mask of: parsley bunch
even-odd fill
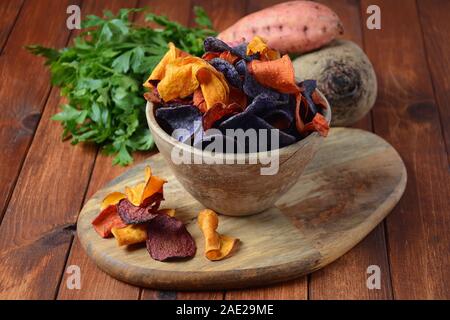
[[[179,48],[193,55],[200,56],[203,52],[203,39],[208,36],[215,35],[211,22],[203,9],[199,7],[194,7],[197,27],[189,28],[172,21],[163,16],[152,14],[146,14],[146,21],[153,21],[163,28],[153,29],[132,24],[129,20],[130,13],[144,9],[121,9],[117,15],[105,10],[103,18],[93,15],[87,16],[82,25],[83,32],[75,38],[72,46],[60,50],[34,45],[26,47],[31,53],[45,57],[51,72],[52,84],[61,88],[61,95],[67,98],[68,103],[61,105],[61,111],[51,118],[62,123],[63,129],[63,139],[71,139],[72,144],[83,142],[93,142],[101,146],[106,154],[115,154],[113,164],[127,165],[133,161],[131,153],[137,150],[150,150],[154,144],[145,120],[145,101],[143,97],[144,90],[142,84],[167,51],[169,42],[173,42]]]

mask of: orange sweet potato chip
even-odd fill
[[[141,224],[137,225],[128,225],[122,228],[114,227],[111,231],[115,238],[117,242],[118,246],[129,245],[145,242],[147,239],[147,224]]]
[[[196,75],[199,82],[202,93],[206,103],[207,109],[211,108],[214,104],[219,102],[226,103],[228,102],[229,87],[222,73],[217,72],[213,67],[208,64],[208,67],[203,67],[198,69]]]
[[[235,114],[243,111],[243,107],[238,104],[234,103],[227,106],[223,103],[217,103],[205,112],[202,122],[204,131],[213,127],[214,123],[219,120],[225,116]]]
[[[190,56],[179,58],[166,65],[165,74],[157,86],[159,94],[164,101],[170,101],[177,98],[185,98],[194,92],[194,90],[198,88],[199,84],[194,72],[194,67],[200,64],[202,65],[207,62],[201,60],[201,59]]]
[[[206,106],[206,102],[203,96],[203,94],[200,88],[198,88],[194,91],[193,98],[193,103],[202,113],[206,112],[207,108]]]
[[[109,206],[111,205],[115,205],[122,199],[126,198],[126,195],[120,192],[113,192],[109,194],[103,199],[101,207],[101,210],[103,210]]]
[[[317,131],[319,134],[325,137],[328,135],[329,129],[329,125],[327,121],[323,115],[319,113],[316,113],[312,121],[304,126],[303,132]]]
[[[212,261],[221,260],[225,258],[234,252],[239,242],[239,239],[233,238],[225,235],[221,235],[215,231],[218,227],[218,218],[217,214],[213,211],[209,209],[205,209],[200,212],[198,216],[198,223],[201,230],[204,236],[205,240],[205,257]]]
[[[140,183],[132,187],[125,186],[125,190],[126,197],[134,206],[139,206],[141,202],[142,196],[146,183]]]
[[[284,55],[282,58],[270,61],[264,61],[254,60],[249,63],[248,66],[249,71],[259,83],[267,87],[272,88],[282,93],[297,94],[300,90],[295,82],[294,69],[291,61],[288,55]]]
[[[217,102],[226,102],[228,98],[229,88],[227,83],[223,75],[212,67],[208,62],[199,58],[191,56],[186,56],[174,60],[166,66],[164,78],[159,83],[157,87],[160,97],[165,101],[170,101],[177,98],[184,98],[192,94],[200,86],[207,109]]]
[[[150,81],[159,81],[163,79],[165,75],[167,65],[178,58],[183,57],[189,54],[177,48],[176,48],[174,44],[170,42],[168,45],[169,49],[168,51],[161,60],[157,66],[156,66],[151,74],[144,84],[144,86],[149,88],[153,87]]]
[[[106,238],[111,236],[111,230],[115,227],[120,228],[126,226],[121,219],[118,213],[116,205],[110,205],[102,210],[98,216],[91,222],[95,230],[101,237]]]
[[[267,45],[266,41],[262,38],[258,36],[255,36],[249,43],[247,47],[247,50],[246,54],[250,56],[251,55],[258,53],[260,54],[260,60],[264,61],[275,60],[280,58],[280,55],[278,51],[269,48]]]
[[[147,166],[145,169],[145,181],[136,185],[133,187],[125,187],[125,193],[126,197],[134,206],[138,206],[142,204],[144,200],[150,197],[154,194],[158,192],[162,192],[163,186],[167,181],[161,178],[152,175],[151,168]]]

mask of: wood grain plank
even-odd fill
[[[420,16],[428,62],[432,78],[438,108],[440,115],[441,125],[446,145],[447,154],[449,165],[450,163],[450,125],[450,91],[450,44],[448,39],[450,39],[450,21],[447,16],[450,11],[450,2],[443,0],[432,0],[427,2],[421,1],[417,2]]]
[[[62,46],[67,43],[69,32],[65,24],[66,15],[65,14],[69,1],[59,1],[55,4],[48,0],[44,0],[40,2],[30,1],[25,3],[10,35],[9,40],[4,47],[0,60],[0,103],[2,111],[2,116],[0,130],[0,143],[5,151],[0,154],[0,191],[2,195],[0,202],[0,220],[1,220],[8,202],[24,159],[34,134],[50,90],[49,77],[42,60],[34,57],[23,48],[25,45],[39,43],[48,46]],[[53,19],[48,19],[49,7],[54,13]],[[33,79],[33,81],[24,81],[24,79]]]
[[[58,89],[54,88],[51,93],[40,123],[24,164],[0,230],[0,254],[7,260],[1,267],[2,274],[0,296],[10,298],[30,298],[49,299],[55,297],[73,236],[74,225],[89,181],[97,149],[91,145],[71,146],[69,142],[61,143],[61,127],[49,118],[57,111],[60,100]],[[83,3],[82,10],[100,13],[105,7],[118,8],[124,5],[125,1],[96,1],[90,0]],[[65,16],[65,6],[62,15]]]
[[[415,1],[402,0],[396,1],[362,0],[361,16],[366,17],[365,9],[368,5],[375,4],[380,6],[382,14],[382,30],[364,30],[365,47],[379,77],[380,89],[378,103],[373,113],[375,132],[383,137],[395,147],[403,158],[407,167],[409,180],[406,192],[394,211],[387,219],[387,234],[393,291],[395,299],[449,299],[450,293],[447,285],[450,280],[450,235],[448,231],[450,227],[450,217],[448,213],[450,194],[450,178],[441,125],[432,86],[423,44],[423,39]]]
[[[22,7],[24,0],[14,0],[10,1],[4,1],[0,2],[0,15],[2,18],[0,21],[0,54],[4,46],[13,27],[15,23],[19,13]]]
[[[309,299],[388,299],[392,298],[392,291],[390,283],[390,275],[384,229],[384,224],[380,224],[376,229],[359,244],[344,256],[325,268],[312,274],[309,279]],[[339,16],[343,22],[345,30],[344,38],[353,41],[363,48],[363,43],[361,27],[359,0],[346,0],[340,1],[322,0],[321,2],[333,9]],[[378,265],[382,272],[381,290],[369,290],[366,285],[367,274],[366,271],[369,265]],[[371,118],[371,113],[352,126],[366,130],[372,131]]]

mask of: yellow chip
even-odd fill
[[[222,103],[227,104],[228,100],[229,88],[221,73],[218,73],[207,68],[200,68],[197,73],[197,78],[200,83],[200,85],[204,99],[206,103],[207,109],[209,109],[217,103]]]
[[[119,201],[127,197],[126,195],[120,192],[113,192],[109,194],[103,199],[101,206],[101,210],[103,210],[108,207],[108,206],[117,204]]]
[[[218,250],[211,250],[207,252],[205,252],[206,257],[210,260],[213,261],[221,260],[231,254],[237,247],[239,240],[239,239],[234,238],[224,235],[219,235],[220,243],[220,249]]]
[[[116,239],[118,246],[129,245],[145,242],[147,239],[147,224],[140,224],[138,225],[129,225],[123,228],[112,228],[111,232]]]
[[[189,56],[185,56],[176,59],[169,63],[166,67],[164,76],[157,86],[160,97],[165,101],[170,101],[177,98],[184,98],[192,94],[200,86],[208,109],[218,102],[227,103],[229,91],[229,87],[223,74],[214,69],[208,62],[197,57]]]
[[[146,183],[140,183],[132,187],[125,186],[125,193],[127,197],[127,198],[134,206],[138,206],[141,204],[141,200],[142,196]]]
[[[205,240],[205,257],[212,261],[221,260],[225,258],[231,254],[237,247],[239,239],[233,238],[225,235],[221,235],[216,232],[218,225],[218,218],[217,214],[213,211],[209,209],[205,209],[200,212],[198,216],[198,223],[201,230],[204,236]]]
[[[156,66],[151,74],[144,84],[143,83],[144,87],[152,87],[151,83],[149,81],[155,80],[158,81],[163,79],[165,75],[167,65],[178,58],[181,57],[188,55],[187,53],[177,48],[176,48],[174,44],[170,42],[168,45],[169,49],[157,66]]]
[[[136,185],[132,187],[125,187],[125,194],[127,198],[133,205],[138,206],[146,199],[151,196],[157,192],[162,192],[163,185],[168,181],[153,175],[151,169],[148,165],[145,169],[145,182]]]
[[[249,43],[247,47],[247,55],[252,55],[257,53],[261,54],[260,55],[261,60],[274,60],[280,58],[280,56],[279,52],[268,47],[266,41],[262,38],[259,36],[255,36]]]
[[[142,193],[140,200],[140,204],[141,203],[146,199],[154,194],[158,192],[162,192],[163,185],[167,182],[167,181],[163,179],[156,176],[151,176],[149,180],[147,181]]]
[[[185,63],[187,58],[180,58],[167,66],[166,73],[163,79],[159,83],[157,87],[160,97],[165,101],[170,101],[177,98],[184,98],[188,96],[194,92],[198,87],[199,83],[195,76],[193,76],[192,65],[191,63]]]

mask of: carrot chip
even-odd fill
[[[260,84],[267,87],[272,88],[282,93],[297,94],[299,89],[295,81],[294,69],[291,61],[288,55],[284,55],[282,58],[270,61],[266,61],[254,60],[249,63],[248,66],[249,71]]]
[[[198,223],[201,230],[204,236],[205,240],[205,255],[208,259],[212,261],[221,260],[225,258],[234,252],[239,242],[239,239],[233,238],[225,235],[221,235],[216,232],[218,225],[218,218],[217,214],[213,211],[209,209],[205,209],[200,212],[198,216]]]
[[[103,209],[100,213],[92,222],[92,224],[96,232],[103,238],[107,238],[111,236],[111,232],[112,228],[117,227],[124,227],[126,226],[118,214],[116,205],[110,205]]]
[[[121,200],[127,197],[126,196],[126,195],[120,192],[113,192],[109,194],[103,199],[101,206],[101,210],[103,210],[111,205],[115,205]]]

